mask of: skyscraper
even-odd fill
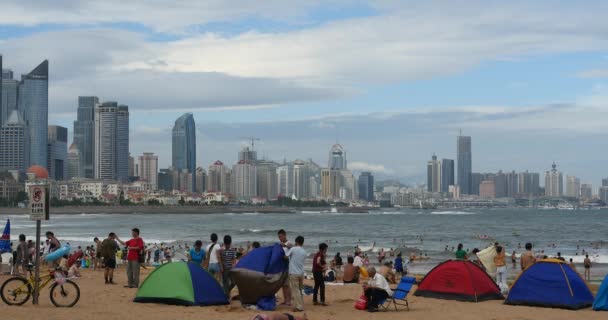
[[[338,198],[340,189],[342,186],[341,179],[340,170],[331,169],[327,168],[323,168],[321,171],[321,197],[325,199],[329,199],[329,200]]]
[[[158,190],[158,156],[154,155],[154,153],[142,153],[144,154],[138,157],[138,175],[141,179],[149,182],[152,190]]]
[[[235,196],[237,200],[242,201],[249,202],[251,198],[257,196],[257,177],[256,166],[246,161],[242,160],[233,166],[233,171],[232,179],[234,182],[233,188]]]
[[[0,76],[0,127],[7,121],[13,110],[18,110],[18,95],[19,81],[13,79],[13,72],[9,69],[2,69],[2,56],[0,56],[0,70],[2,74]]]
[[[604,178],[603,180],[602,178],[602,186],[608,187],[608,178]]]
[[[251,163],[255,163],[257,160],[257,151],[255,151],[247,146],[245,146],[239,152],[238,157],[238,161],[246,161]]]
[[[580,179],[575,176],[567,176],[566,179],[566,194],[565,194],[567,197],[578,198],[580,197],[581,188]]]
[[[343,147],[339,144],[336,144],[331,147],[329,154],[328,167],[330,169],[334,169],[338,170],[347,169],[347,166],[346,153]]]
[[[68,132],[67,128],[55,125],[48,126],[48,146],[47,155],[48,153],[47,165],[50,178],[57,180],[64,180],[66,177],[68,149],[67,140]]]
[[[94,146],[94,176],[96,179],[109,180],[126,180],[128,176],[129,140],[128,134],[129,122],[128,107],[123,105],[118,106],[117,102],[105,102],[95,107]]]
[[[364,200],[370,202],[374,201],[374,177],[371,172],[361,172],[358,179],[359,199]]]
[[[126,181],[129,177],[129,113],[128,106],[119,104],[117,114],[117,122],[116,145],[116,170],[117,180]]]
[[[608,203],[608,186],[601,186],[598,191],[598,195],[601,201],[605,202],[603,203]]]
[[[539,194],[540,184],[539,186],[540,174],[538,173],[531,173],[527,171],[518,173],[518,185],[519,183],[518,191],[520,195],[527,196],[537,196],[541,194]]]
[[[293,191],[296,198],[301,199],[306,199],[310,197],[310,193],[309,186],[310,178],[312,174],[311,169],[305,161],[299,160],[295,160],[293,164]]]
[[[230,193],[230,176],[228,172],[230,170],[224,166],[224,163],[218,160],[208,167],[208,181],[207,192],[213,192]]]
[[[593,196],[592,187],[592,185],[583,183],[580,188],[580,198],[583,200],[591,200]]]
[[[26,157],[28,160],[28,166],[37,165],[47,168],[47,162],[48,106],[48,85],[49,65],[48,60],[45,60],[28,74],[22,76],[19,86],[18,100],[19,110],[21,110],[27,126],[26,141],[27,139]]]
[[[196,182],[196,190],[194,190],[198,193],[202,193],[206,191],[207,189],[207,174],[205,169],[201,167],[197,167],[196,170],[195,176]]]
[[[4,123],[4,122],[7,117],[5,110],[4,112],[3,87],[4,77],[3,62],[3,58],[1,54],[0,56],[0,128]]]
[[[461,194],[471,194],[472,188],[471,173],[472,175],[472,158],[471,137],[459,135],[457,138],[457,161],[458,159],[457,167],[457,179]]]
[[[442,182],[441,173],[441,162],[437,160],[437,156],[433,153],[432,160],[428,161],[427,166],[427,192],[441,192],[441,180]]]
[[[25,171],[27,167],[26,158],[26,125],[20,114],[17,110],[13,110],[8,118],[0,129],[0,169],[5,170],[14,170]]]
[[[449,191],[449,186],[455,184],[454,173],[454,160],[450,159],[442,159],[441,168],[441,192],[444,193],[448,193]]]
[[[189,172],[193,173],[193,180],[196,179],[195,173],[196,163],[196,129],[194,119],[192,113],[185,113],[175,121],[172,131],[172,165],[176,170],[181,171],[185,169]],[[194,180],[191,186],[195,187],[196,184]],[[195,189],[187,190],[193,192]]]
[[[67,174],[66,179],[69,180],[75,178],[81,177],[84,175],[82,166],[81,155],[77,145],[74,143],[71,144],[68,150],[67,163]]]
[[[546,171],[545,180],[545,195],[553,197],[561,197],[563,194],[563,176],[561,172],[557,171],[555,162],[552,165],[552,170]]]
[[[277,169],[279,165],[275,162],[271,161],[262,160],[258,161],[256,166],[257,180],[257,188],[258,196],[265,199],[273,199],[277,197],[278,193],[278,186]]]
[[[293,170],[294,168],[293,163],[284,163],[283,165],[277,168],[277,177],[278,181],[277,183],[278,193],[283,196],[290,197],[294,194],[294,188],[293,190],[294,185],[293,180]]]
[[[73,134],[73,142],[77,147],[80,152],[81,162],[82,160],[81,170],[84,177],[89,178],[93,178],[95,175],[94,171],[95,161],[95,109],[99,104],[99,98],[95,96],[79,96],[78,100],[77,119],[74,123]]]

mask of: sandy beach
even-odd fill
[[[231,306],[187,307],[152,304],[141,304],[131,302],[135,294],[136,290],[123,288],[126,278],[125,269],[118,269],[115,276],[116,285],[104,285],[102,271],[84,270],[82,278],[76,280],[81,290],[81,299],[74,308],[57,308],[52,305],[48,296],[48,289],[41,291],[40,306],[33,306],[30,301],[22,306],[7,306],[2,304],[0,308],[1,318],[14,320],[27,319],[55,319],[59,320],[72,319],[104,320],[113,319],[148,319],[152,320],[185,319],[208,319],[247,320],[256,312],[243,309],[238,301],[232,301]],[[387,311],[370,314],[353,308],[355,301],[361,293],[361,288],[358,284],[347,286],[327,286],[327,297],[328,307],[313,306],[310,296],[305,297],[305,308],[309,319],[314,320],[393,319],[466,319],[474,320],[503,319],[557,320],[562,319],[607,319],[607,312],[594,312],[590,308],[577,311],[545,308],[521,307],[503,305],[501,301],[490,301],[478,303],[470,303],[415,297],[411,293],[409,297],[411,310]],[[280,312],[291,312],[287,307],[276,310]],[[0,282],[6,280],[9,276],[0,276]],[[142,280],[149,272],[142,271]]]

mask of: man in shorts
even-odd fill
[[[220,264],[220,260],[218,252],[220,252],[221,246],[217,243],[218,239],[218,234],[212,233],[210,237],[211,242],[206,248],[206,260],[205,264],[207,265],[208,272],[212,274],[216,279],[221,284],[222,278]]]
[[[101,256],[104,262],[105,268],[104,274],[105,284],[115,284],[113,281],[113,273],[116,266],[116,253],[120,249],[116,241],[116,237],[115,233],[111,232],[108,237],[101,242],[100,249]]]
[[[95,249],[93,260],[94,260],[93,266],[93,270],[95,270],[99,267],[101,267],[101,258],[102,260],[101,251],[101,245],[102,241],[100,241],[96,236],[94,239],[94,243],[96,244]]]

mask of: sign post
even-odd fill
[[[30,210],[31,208],[30,219],[36,221],[35,267],[35,282],[33,298],[33,304],[38,305],[40,278],[40,268],[41,260],[40,254],[41,220],[49,220],[49,190],[48,185],[32,185],[29,189]]]

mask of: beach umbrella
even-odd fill
[[[7,221],[3,232],[1,237],[0,238],[0,253],[11,252],[10,243],[10,219],[7,219]]]

